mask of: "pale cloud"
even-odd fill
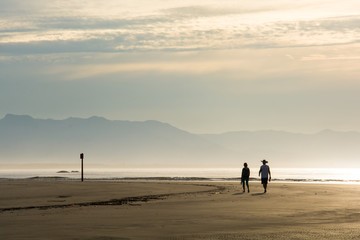
[[[359,3],[355,1],[340,4],[333,1],[324,1],[313,3],[306,1],[295,3],[288,1],[275,1],[271,2],[261,1],[255,3],[248,1],[237,4],[232,1],[225,1],[220,4],[213,1],[199,1],[195,6],[189,1],[179,1],[169,2],[158,0],[159,4],[151,4],[147,1],[135,2],[125,1],[121,3],[115,1],[99,4],[95,1],[49,1],[43,0],[38,3],[33,2],[21,4],[18,0],[3,10],[6,14],[0,18],[0,48],[9,53],[18,47],[30,53],[32,48],[34,53],[44,44],[45,51],[52,52],[47,47],[49,41],[61,47],[65,40],[67,46],[61,51],[77,52],[78,42],[84,42],[87,48],[79,48],[78,52],[105,51],[111,51],[164,50],[169,51],[211,49],[272,48],[354,43],[360,39],[359,25],[360,21],[360,15],[353,10]],[[323,11],[313,11],[315,7],[321,7]],[[36,44],[35,49],[32,44]]]
[[[242,93],[279,93],[279,94],[309,90],[323,90],[326,83],[326,88],[336,88],[345,83],[355,88],[359,87],[358,77],[360,73],[359,57],[360,52],[356,50],[350,50],[345,46],[339,47],[326,46],[322,47],[263,49],[221,50],[211,51],[165,52],[119,53],[115,55],[111,53],[97,55],[86,59],[86,55],[80,56],[76,59],[43,59],[44,63],[56,62],[56,65],[48,66],[43,72],[49,79],[72,81],[86,81],[90,79],[105,79],[109,76],[118,76],[115,81],[123,81],[123,76],[135,74],[145,79],[151,75],[158,75],[165,76],[167,82],[172,82],[172,76],[179,76],[188,75],[189,80],[200,82],[205,85],[209,83],[215,87],[214,91],[223,92],[230,95]],[[353,45],[352,49],[360,49],[358,45]],[[343,55],[337,55],[341,51]]]
[[[360,60],[360,56],[336,56],[318,55],[310,55],[305,57],[304,57],[300,60],[305,61],[319,61],[336,60],[341,60],[339,61],[346,60]]]
[[[73,80],[84,79],[103,76],[103,75],[126,72],[164,72],[176,74],[185,72],[185,71],[189,74],[199,74],[215,72],[219,71],[220,69],[223,70],[229,67],[228,63],[218,64],[218,62],[193,62],[189,61],[185,63],[183,62],[181,63],[172,61],[174,62],[137,63],[113,64],[106,64],[104,65],[100,64],[92,65],[70,66],[57,66],[56,69],[45,71],[49,74],[60,74],[68,80]]]

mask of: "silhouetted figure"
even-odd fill
[[[261,181],[264,188],[264,193],[268,192],[267,191],[267,187],[268,181],[271,181],[271,176],[270,167],[265,164],[269,162],[265,160],[262,160],[263,165],[260,168],[259,173],[259,177],[261,173]]]
[[[249,183],[250,169],[248,167],[247,163],[244,163],[244,168],[242,170],[241,181],[243,188],[243,192],[245,192],[245,184],[246,184],[248,192],[250,192],[249,189],[249,185],[248,181]]]

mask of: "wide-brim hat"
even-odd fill
[[[265,159],[260,162],[267,163],[269,162],[267,161],[266,161]]]

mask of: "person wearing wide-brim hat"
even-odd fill
[[[270,167],[265,164],[269,162],[265,160],[265,159],[261,161],[263,164],[260,168],[259,173],[259,177],[261,173],[261,181],[264,188],[264,193],[268,192],[267,191],[267,187],[268,181],[271,181],[271,176]]]

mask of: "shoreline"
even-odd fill
[[[201,182],[205,183],[208,182],[217,183],[226,182],[233,183],[240,182],[242,178],[216,178],[194,177],[128,177],[120,178],[117,177],[113,178],[84,178],[84,181],[89,182]],[[290,183],[321,184],[360,184],[360,180],[348,180],[326,179],[278,179],[276,178],[271,180],[271,183],[285,183],[292,184]],[[57,176],[34,176],[36,177],[18,178],[0,178],[0,182],[20,182],[24,181],[33,182],[49,181],[70,182],[80,182],[82,178],[76,178]],[[260,178],[250,178],[249,182],[254,183],[262,181]]]
[[[85,171],[84,178],[88,181],[97,181],[108,180],[129,181],[138,180],[142,181],[153,180],[166,180],[177,181],[181,180],[190,181],[198,180],[207,181],[240,181],[241,168],[116,168],[110,169],[106,168],[100,169],[94,169],[90,168]],[[312,168],[292,168],[272,168],[273,182],[319,182],[360,183],[360,177],[358,173],[360,169],[338,169],[326,168],[322,169]],[[4,169],[0,170],[0,181],[15,181],[28,180],[31,178],[38,180],[49,178],[54,178],[63,179],[69,181],[81,180],[81,176],[79,172],[73,168],[58,168],[56,169],[12,169],[14,170]],[[253,170],[249,181],[261,181],[257,174],[257,169]]]
[[[218,182],[130,181],[92,181],[84,182],[62,181],[15,181],[13,182],[0,182],[0,209],[9,209],[0,213],[0,238],[5,239],[89,239],[93,240],[124,239],[259,239],[357,239],[360,235],[360,208],[358,204],[358,196],[360,196],[360,185],[332,184],[284,183],[274,182],[269,183],[268,192],[264,194],[260,182],[250,182],[250,193],[243,193],[239,182]]]

